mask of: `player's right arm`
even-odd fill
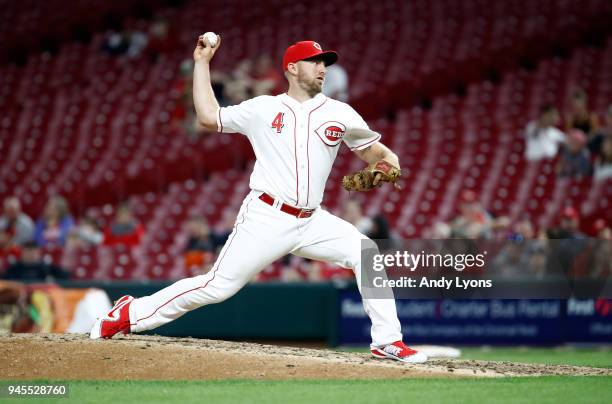
[[[213,48],[207,40],[202,35],[198,39],[197,45],[194,51],[193,97],[198,123],[209,130],[218,131],[217,120],[217,113],[219,106],[213,91],[211,83],[210,70],[210,62],[215,53],[219,48],[221,43],[221,39],[218,35],[216,46]]]

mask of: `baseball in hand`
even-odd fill
[[[214,48],[217,44],[217,39],[218,41],[217,34],[216,34],[212,32],[206,32],[203,36],[204,39],[208,41],[212,48],[213,47]]]

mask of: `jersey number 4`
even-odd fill
[[[278,134],[280,134],[284,125],[283,121],[284,113],[280,112],[276,115],[276,116],[272,122],[271,127],[275,129]]]

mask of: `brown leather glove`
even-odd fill
[[[398,183],[401,176],[401,171],[386,161],[382,160],[374,164],[352,174],[343,177],[342,182],[343,187],[349,191],[367,191],[381,186],[383,182],[392,183],[396,189],[401,189]]]

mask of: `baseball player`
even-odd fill
[[[209,63],[222,44],[218,35],[213,47],[208,36],[201,35],[194,53],[193,96],[199,123],[210,130],[226,133],[240,133],[248,138],[256,154],[256,162],[250,178],[250,191],[241,206],[233,230],[212,269],[206,274],[181,280],[151,295],[135,299],[130,296],[123,296],[106,316],[97,320],[90,333],[91,339],[110,338],[117,333],[139,332],[153,329],[169,322],[196,308],[228,299],[237,292],[264,267],[289,253],[302,257],[332,263],[353,270],[360,285],[360,270],[361,240],[367,238],[351,224],[331,214],[320,207],[326,182],[341,143],[345,143],[360,158],[369,164],[400,170],[398,157],[380,142],[381,135],[371,130],[359,114],[347,104],[324,96],[321,92],[327,67],[337,61],[338,55],[333,51],[325,51],[314,41],[297,42],[286,49],[283,60],[283,68],[290,87],[286,93],[276,96],[261,96],[245,101],[238,105],[220,108],[211,87]],[[427,357],[403,344],[394,298],[388,299],[363,299],[364,308],[371,320],[372,354],[376,357],[414,363],[426,362]],[[386,177],[377,174],[370,187],[378,186]]]

